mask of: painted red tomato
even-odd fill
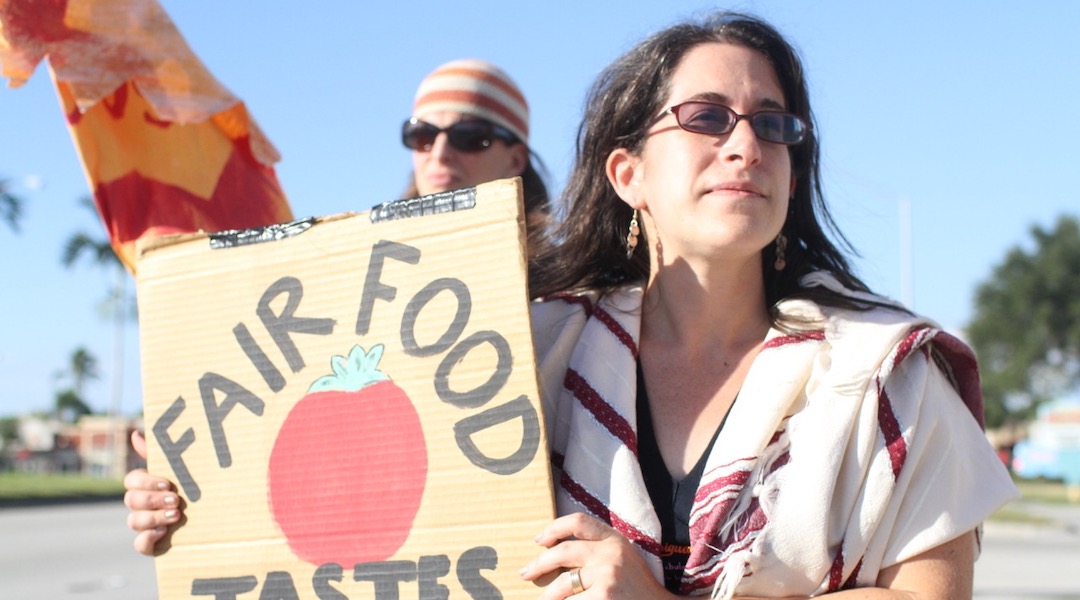
[[[357,344],[347,357],[334,356],[331,362],[334,373],[315,380],[307,394],[291,410],[279,432],[270,456],[268,482],[271,511],[295,555],[312,564],[337,563],[348,568],[360,562],[382,561],[392,556],[407,539],[422,498],[427,472],[427,451],[419,417],[409,397],[378,368],[384,346],[376,345],[367,353]]]

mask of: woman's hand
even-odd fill
[[[166,535],[168,526],[177,523],[181,518],[180,498],[174,490],[172,483],[166,479],[151,475],[144,469],[135,469],[127,474],[124,479],[125,492],[124,501],[130,512],[127,519],[129,527],[138,533],[132,545],[139,553],[150,556],[154,554],[156,543]],[[146,458],[146,442],[142,433],[134,431],[131,438],[133,448],[141,457]]]
[[[522,578],[528,581],[536,581],[548,574],[563,571],[548,584],[541,595],[541,600],[560,600],[579,594],[583,598],[659,598],[672,596],[653,575],[649,567],[631,542],[613,528],[592,517],[578,513],[554,519],[536,538],[536,542],[547,549],[521,571]],[[576,569],[581,589],[574,590],[572,574]]]

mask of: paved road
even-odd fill
[[[132,533],[125,526],[126,510],[119,501],[34,508],[0,508],[0,600],[151,600],[157,597],[152,560],[136,554],[131,547]],[[1080,506],[1023,505],[1027,511],[1053,519],[1054,525],[1034,526],[992,522],[986,524],[982,557],[976,564],[975,597],[981,600],[1080,600]]]
[[[152,600],[158,597],[152,559],[138,555],[130,545],[134,535],[126,526],[126,509],[120,501],[103,502],[30,508],[0,508],[0,600]]]
[[[1040,504],[1018,501],[1011,507],[1050,520],[1051,524],[1044,526],[1021,525],[990,521],[984,527],[983,554],[976,563],[975,576],[975,598],[989,600],[1080,600],[1080,505],[1058,505]]]

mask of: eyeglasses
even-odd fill
[[[450,146],[459,151],[469,153],[481,152],[490,147],[494,140],[498,139],[510,144],[518,142],[517,137],[508,129],[484,120],[461,120],[446,128],[441,128],[413,117],[404,122],[402,129],[402,143],[408,148],[419,151],[430,151],[438,135],[445,132]]]
[[[739,114],[729,107],[716,103],[694,100],[674,105],[662,112],[647,127],[652,127],[669,113],[674,115],[680,128],[690,132],[712,136],[721,136],[731,132],[740,120],[747,120],[758,138],[765,141],[787,145],[797,145],[805,140],[809,132],[810,128],[806,121],[796,115],[782,111],[764,110],[747,115]]]

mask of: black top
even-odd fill
[[[642,369],[638,361],[637,372],[637,410],[639,459],[644,481],[662,528],[661,542],[664,548],[661,557],[666,588],[673,593],[679,593],[682,575],[690,552],[689,518],[695,495],[700,483],[706,461],[723,425],[722,421],[706,449],[693,468],[683,479],[677,480],[671,476],[660,452],[653,427]]]

